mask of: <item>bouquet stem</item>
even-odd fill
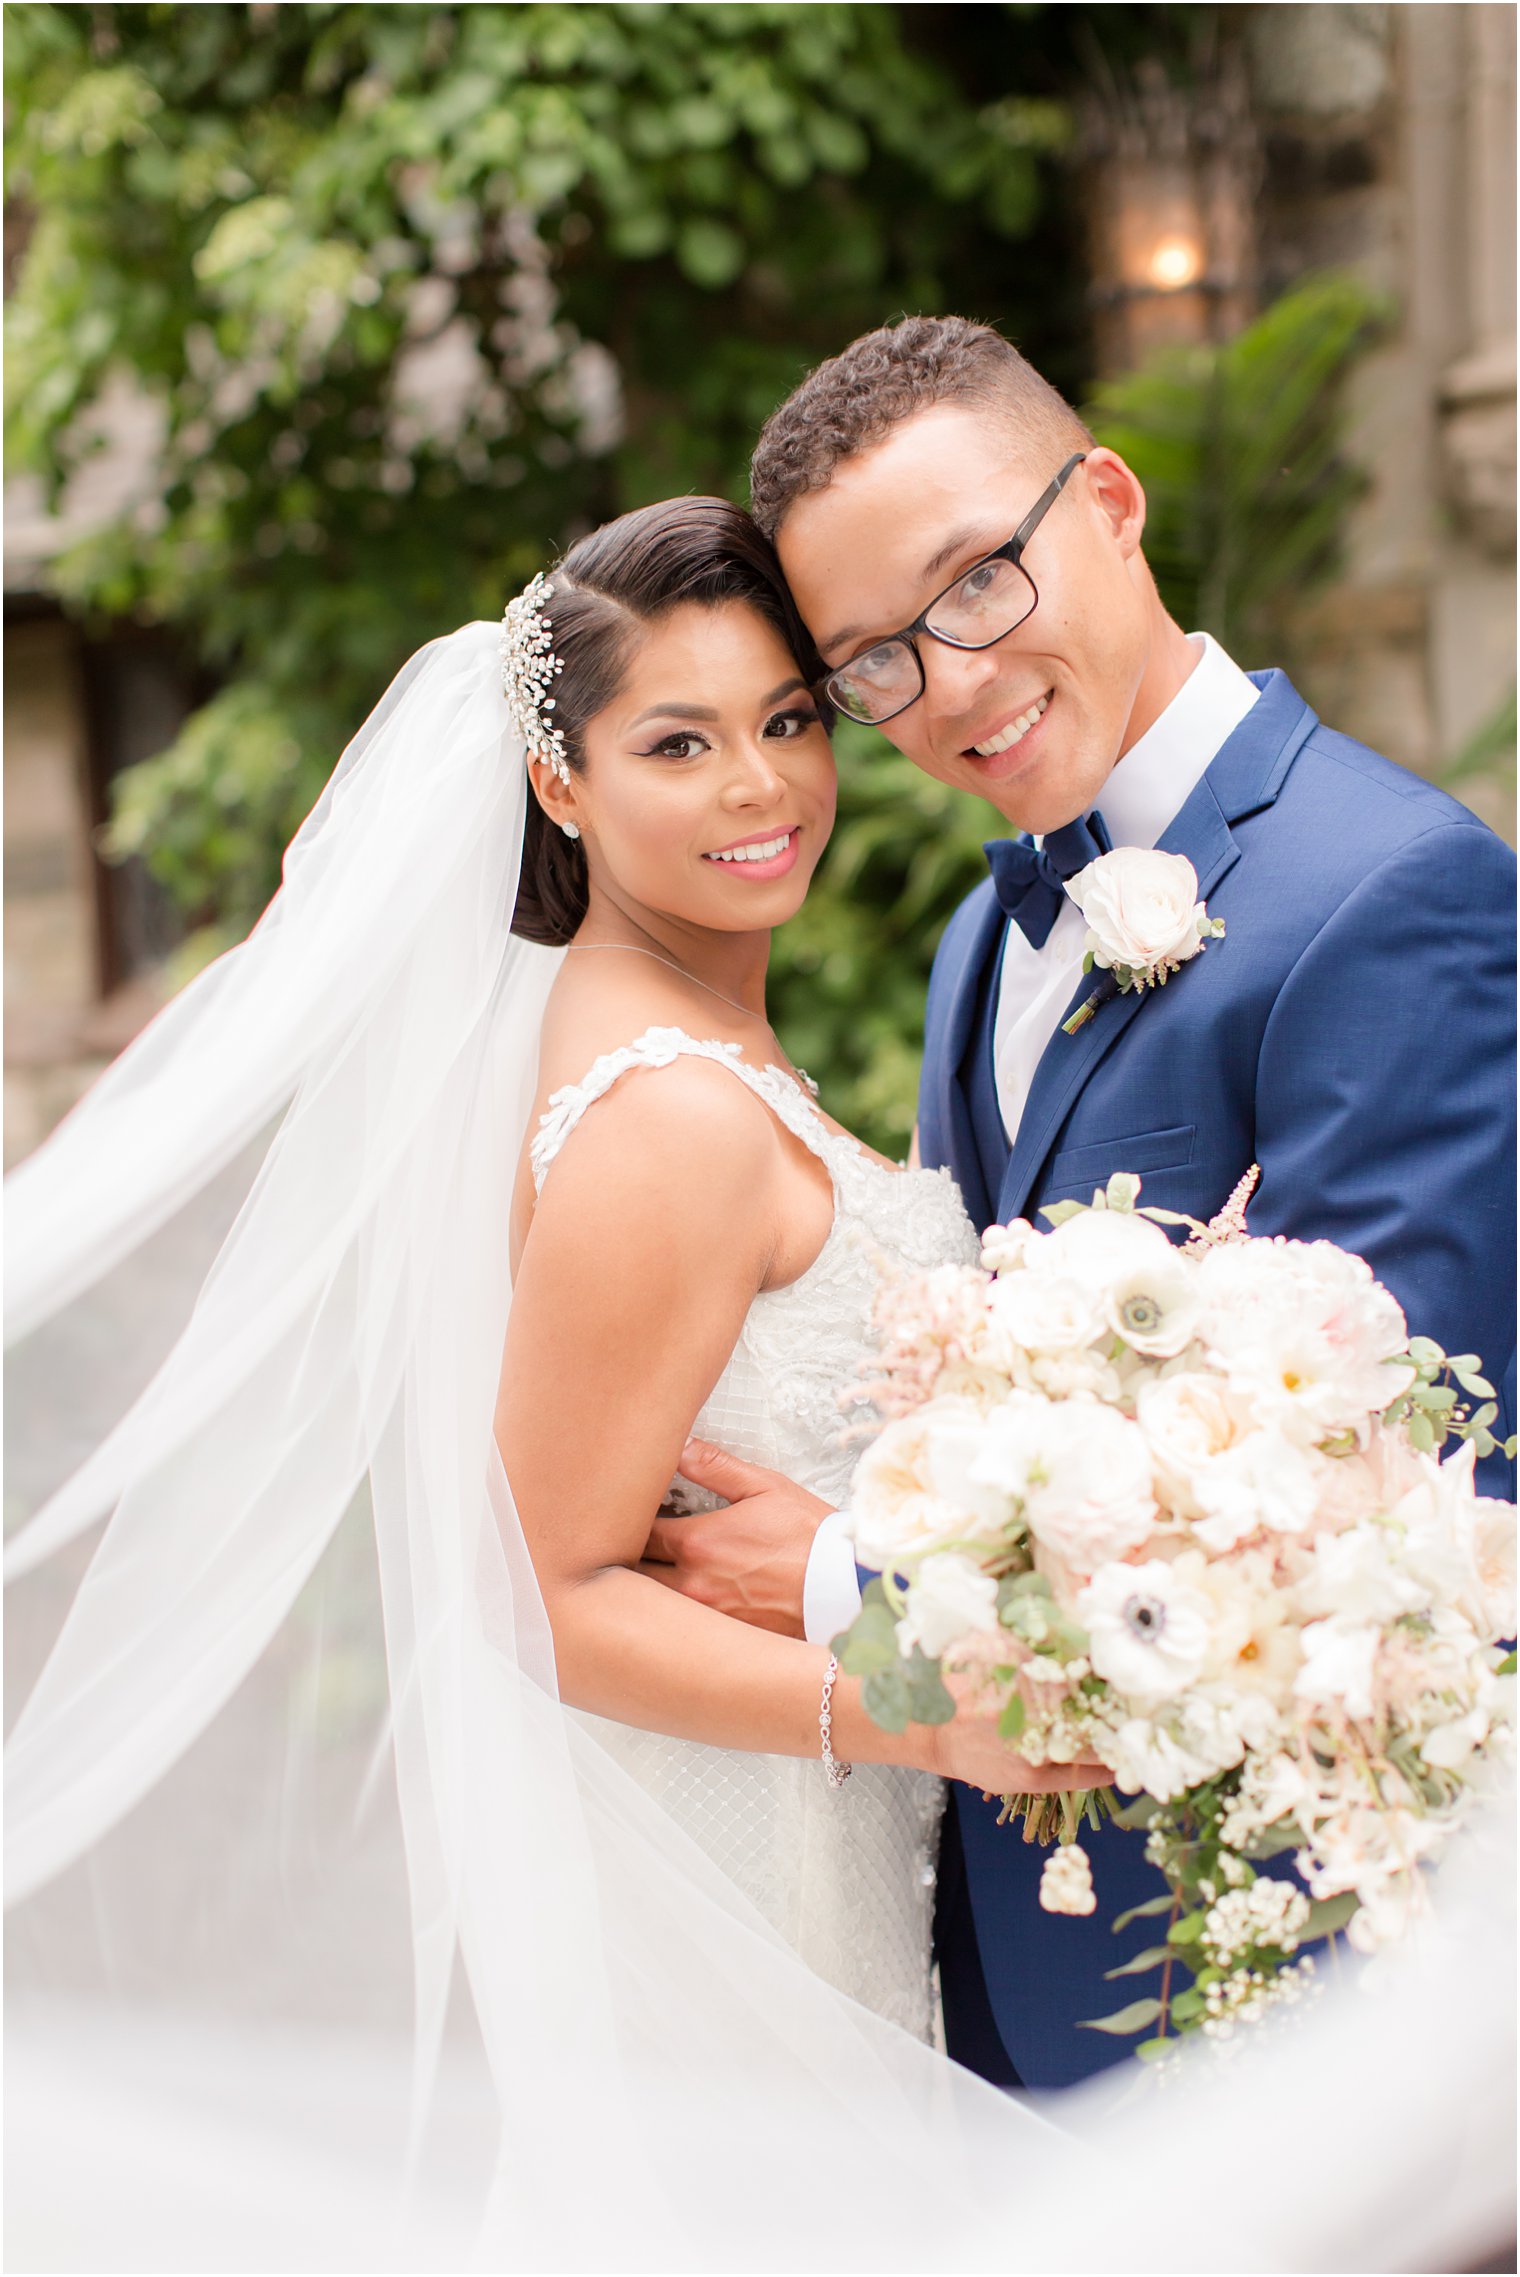
[[[1054,1794],[1009,1793],[1000,1797],[999,1825],[1022,1821],[1022,1838],[1029,1843],[1073,1842],[1084,1824],[1096,1832],[1105,1820],[1114,1817],[1119,1807],[1112,1787],[1087,1790],[1076,1789]]]

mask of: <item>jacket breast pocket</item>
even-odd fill
[[[1184,1125],[1149,1131],[1059,1151],[1052,1159],[1045,1183],[1046,1192],[1086,1196],[1091,1188],[1101,1187],[1118,1171],[1141,1175],[1190,1166],[1196,1141],[1196,1125]]]

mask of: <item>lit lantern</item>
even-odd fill
[[[1173,87],[1157,64],[1139,66],[1132,87],[1089,94],[1085,104],[1083,140],[1098,364],[1104,375],[1131,368],[1157,347],[1228,337],[1252,314],[1253,206],[1260,160],[1242,70],[1228,62],[1218,77],[1201,86]]]

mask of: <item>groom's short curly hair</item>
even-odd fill
[[[1006,424],[1023,449],[1057,459],[1093,446],[1093,436],[1057,391],[992,327],[958,317],[908,317],[858,338],[840,353],[818,366],[771,415],[761,432],[751,462],[751,512],[772,540],[798,497],[826,487],[840,464],[882,441],[893,428],[922,409],[949,402],[983,409]]]

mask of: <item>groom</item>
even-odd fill
[[[1250,1231],[1331,1240],[1366,1257],[1419,1330],[1451,1350],[1477,1350],[1502,1393],[1497,1435],[1514,1429],[1514,858],[1493,832],[1447,796],[1320,722],[1280,670],[1245,673],[1207,634],[1186,634],[1164,610],[1142,549],[1146,501],[1137,479],[998,333],[964,320],[913,318],[860,339],[814,372],[767,422],[752,461],[753,512],[773,540],[840,709],[871,720],[927,774],[992,802],[1016,834],[988,845],[989,875],[950,919],[931,975],[918,1131],[923,1161],[950,1167],[979,1225],[1090,1197],[1117,1170],[1141,1174],[1145,1201],[1207,1219],[1253,1163],[1261,1166]],[[1122,2005],[1130,1988],[1105,1978],[1154,1927],[1113,1935],[1114,1917],[1159,1888],[1138,1837],[1109,1829],[1089,1842],[1099,1911],[1084,1921],[1041,1912],[1038,1852],[997,1823],[997,1806],[956,1785],[942,1840],[936,1932],[950,2054],[1001,2085],[1065,2086],[1127,2052],[1129,2042],[1079,2028]],[[797,1487],[710,1450],[682,1467],[731,1501],[720,1522],[665,1521],[650,1546],[668,1581],[737,1616],[825,1642],[854,1616],[859,1585],[840,1520]],[[1223,936],[1157,991],[1106,997],[1069,1033],[1096,977],[1082,978],[1084,923],[1063,882],[1109,846],[1157,847],[1188,857]],[[1494,1457],[1483,1486],[1508,1496],[1508,1466]]]

